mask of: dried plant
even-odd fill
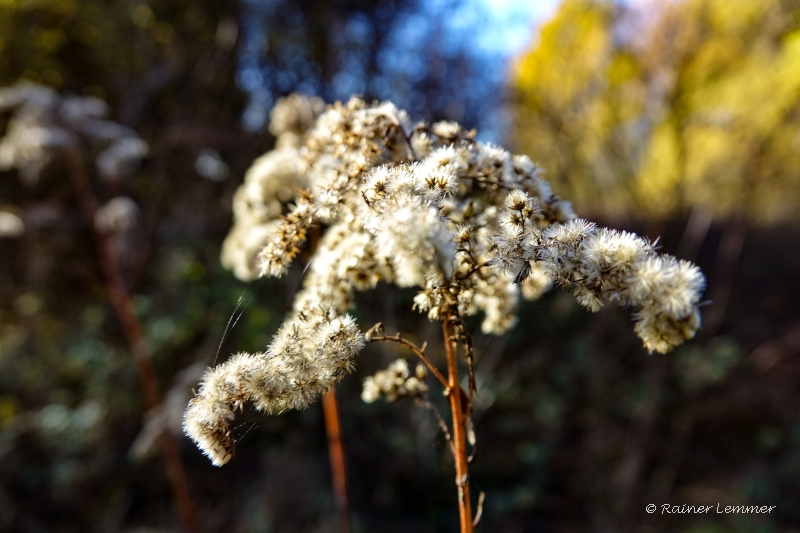
[[[148,146],[133,130],[107,118],[109,110],[104,101],[92,97],[62,96],[49,88],[30,83],[21,83],[12,87],[0,88],[0,113],[10,115],[6,132],[0,140],[0,170],[16,169],[22,182],[30,186],[36,184],[47,169],[58,175],[65,174],[87,225],[91,228],[110,300],[123,328],[138,374],[145,402],[151,416],[160,416],[163,410],[162,395],[140,321],[134,309],[130,293],[123,275],[118,245],[137,222],[139,210],[133,199],[125,196],[115,196],[101,206],[95,193],[95,188],[117,189],[121,181],[129,177],[148,152]],[[172,491],[186,531],[200,531],[175,437],[159,423],[153,435],[160,445]],[[25,230],[24,221],[7,211],[0,211],[0,236],[23,237]],[[90,174],[96,175],[98,180],[90,182]],[[94,173],[87,161],[93,161]]]
[[[230,461],[235,448],[230,426],[237,409],[247,402],[268,413],[307,406],[354,368],[354,358],[367,342],[394,341],[413,351],[443,386],[451,408],[450,432],[442,420],[454,456],[462,532],[473,528],[467,469],[467,440],[473,440],[470,417],[475,386],[470,333],[462,321],[465,316],[482,314],[482,332],[501,335],[515,324],[519,296],[534,300],[554,284],[574,288],[576,299],[593,312],[612,301],[635,308],[635,330],[648,350],[664,353],[694,335],[700,324],[698,304],[705,280],[696,266],[656,252],[652,243],[633,234],[602,228],[576,217],[568,203],[554,195],[538,169],[526,156],[513,156],[500,147],[475,141],[474,134],[454,123],[412,124],[405,112],[388,103],[369,105],[357,98],[330,106],[322,114],[320,102],[295,96],[280,101],[273,113],[272,131],[278,136],[277,148],[255,162],[234,201],[235,225],[224,245],[222,262],[242,279],[284,275],[314,226],[323,230],[291,313],[264,353],[240,353],[208,372],[185,414],[184,429],[216,466]],[[374,288],[380,282],[419,288],[413,308],[442,323],[447,370],[443,375],[420,348],[398,335],[387,336],[380,324],[363,334],[348,313],[356,292]],[[424,401],[428,392],[422,374],[411,379],[402,361],[366,380],[363,399],[411,397]],[[467,390],[461,388],[457,360],[459,346],[469,374]]]

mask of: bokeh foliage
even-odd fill
[[[790,502],[797,494],[797,485],[786,481],[798,467],[793,448],[799,420],[793,409],[780,409],[774,399],[795,396],[798,319],[795,303],[800,292],[792,274],[799,266],[796,252],[800,178],[797,165],[800,118],[800,67],[797,44],[800,33],[800,5],[795,2],[726,2],[699,0],[630,4],[588,0],[565,0],[515,66],[511,84],[516,92],[512,144],[541,163],[557,191],[576,202],[576,210],[659,238],[664,250],[698,262],[710,278],[703,329],[696,340],[661,361],[629,359],[611,314],[593,317],[588,344],[563,350],[572,361],[554,360],[547,371],[571,372],[574,380],[586,379],[584,391],[574,394],[559,386],[558,405],[572,406],[572,416],[554,417],[576,433],[556,440],[564,447],[541,461],[546,471],[559,474],[542,494],[547,499],[566,495],[567,507],[583,500],[595,529],[718,531],[778,530],[797,519]],[[776,502],[776,517],[646,516],[645,504],[713,504],[717,502]],[[596,362],[581,361],[579,353]]]
[[[556,16],[543,27],[537,42],[517,63],[513,81],[517,90],[516,123],[513,138],[518,148],[540,162],[567,197],[574,198],[581,211],[607,213],[643,211],[657,217],[667,217],[696,207],[721,216],[738,216],[763,222],[793,218],[800,207],[800,137],[800,4],[791,1],[731,2],[712,0],[685,0],[664,3],[650,2],[637,10],[595,0],[564,1]]]

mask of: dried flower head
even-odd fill
[[[149,148],[131,129],[106,119],[108,108],[101,100],[90,97],[61,97],[52,89],[30,83],[22,83],[13,87],[0,89],[0,112],[12,112],[5,135],[0,142],[0,170],[14,168],[19,169],[21,179],[32,184],[37,181],[42,170],[51,162],[58,151],[76,145],[80,139],[87,143],[97,155],[95,161],[101,178],[111,180],[127,177],[147,154]]]
[[[657,254],[650,243],[632,234],[605,229],[576,218],[569,203],[555,196],[537,168],[526,156],[514,156],[498,146],[481,143],[454,123],[411,124],[405,112],[388,103],[370,105],[357,98],[330,106],[319,115],[315,104],[294,96],[282,102],[273,115],[273,132],[280,136],[275,150],[258,159],[234,199],[235,225],[223,248],[223,263],[242,279],[285,274],[312,227],[326,228],[318,242],[291,314],[264,354],[240,354],[207,373],[196,398],[189,404],[184,423],[185,431],[216,464],[224,464],[234,451],[230,425],[236,409],[248,401],[265,411],[304,407],[349,372],[365,341],[348,312],[356,292],[373,288],[380,282],[421,289],[414,299],[414,308],[434,319],[482,314],[482,331],[499,335],[514,325],[519,297],[538,298],[554,283],[573,287],[579,301],[593,311],[612,301],[635,307],[636,330],[649,350],[663,352],[692,336],[700,324],[697,306],[704,281],[696,266]],[[422,379],[409,377],[407,364],[402,360],[365,381],[363,399],[373,401],[381,395],[393,399],[426,391]],[[298,117],[314,116],[307,133]]]
[[[415,375],[410,375],[408,363],[405,359],[397,359],[387,369],[378,371],[372,376],[367,377],[363,383],[363,388],[361,397],[364,402],[371,403],[377,400],[381,397],[385,397],[390,403],[402,398],[426,398],[428,393],[428,388],[424,380],[427,372],[424,365],[418,364],[415,370]]]
[[[0,210],[0,238],[7,237],[18,237],[24,233],[25,229],[25,225],[22,219],[17,215],[9,211]]]
[[[106,234],[129,231],[136,225],[139,214],[139,208],[132,198],[124,196],[119,196],[110,200],[100,207],[95,213],[94,222],[95,229],[100,233]]]

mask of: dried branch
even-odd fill
[[[322,402],[328,442],[334,492],[340,533],[350,533],[350,522],[346,476],[346,467],[343,442],[341,435],[341,428],[338,404],[334,389],[322,395]]]
[[[91,190],[85,171],[84,161],[78,147],[73,146],[65,150],[65,158],[72,187],[78,199],[84,217],[92,230],[112,304],[122,324],[124,333],[137,369],[147,408],[152,410],[161,406],[162,399],[154,366],[148,351],[141,324],[136,314],[127,288],[122,276],[118,257],[108,237],[94,230],[94,220],[98,207],[98,203]],[[160,435],[159,440],[167,470],[168,478],[186,530],[192,532],[201,531],[196,519],[197,514],[192,501],[177,444],[174,438],[165,428]]]
[[[485,492],[481,491],[478,498],[477,506],[477,510],[474,519],[472,523],[473,527],[477,526],[482,516],[483,509],[483,505],[485,498]]]
[[[491,265],[491,260],[489,260],[475,266],[463,276],[459,278],[459,282],[467,279],[482,268],[487,267]]]
[[[427,343],[426,341],[421,348],[403,338],[399,332],[393,336],[388,336],[383,333],[383,323],[378,323],[366,333],[365,338],[368,342],[395,342],[402,345],[417,355],[441,384],[447,389],[450,385],[447,380],[439,371],[428,358],[425,353]]]
[[[439,426],[443,433],[453,457],[455,458],[456,452],[451,434],[447,425],[441,414],[434,404],[432,404],[429,400],[423,399],[418,399],[417,401],[419,405],[431,411],[436,419]]]

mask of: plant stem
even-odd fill
[[[403,338],[399,333],[393,336],[388,336],[383,333],[383,325],[380,323],[373,328],[375,335],[369,342],[383,342],[385,341],[396,342],[404,346],[410,350],[421,359],[437,380],[445,387],[449,387],[449,383],[439,371],[427,357],[425,353],[426,349],[426,342],[420,348]]]
[[[83,159],[77,147],[66,150],[66,160],[71,183],[82,210],[83,215],[92,232],[112,305],[122,324],[124,334],[137,370],[144,397],[146,407],[150,410],[158,408],[162,403],[156,372],[147,348],[141,324],[136,314],[122,275],[118,257],[109,238],[94,229],[94,218],[98,208],[98,202],[92,192],[85,172]],[[189,532],[200,531],[196,519],[197,515],[192,502],[185,473],[177,444],[173,436],[165,428],[159,436],[159,441],[166,467],[168,479],[181,516],[184,529]]]
[[[473,521],[471,509],[468,472],[466,438],[465,434],[466,430],[460,383],[459,385],[456,351],[456,346],[452,339],[453,335],[451,318],[448,313],[442,323],[444,345],[447,357],[448,373],[448,399],[451,407],[452,417],[453,441],[455,450],[456,484],[458,492],[458,499],[460,526],[460,533],[473,533]]]
[[[322,395],[322,403],[328,443],[333,489],[339,525],[339,533],[350,533],[350,523],[349,505],[347,493],[347,483],[346,466],[343,441],[341,435],[341,425],[338,404],[334,389]],[[321,235],[320,227],[314,224],[309,230],[309,238],[308,261],[312,260],[313,255],[317,248]]]
[[[350,527],[349,506],[348,502],[346,476],[346,468],[343,444],[341,436],[341,430],[338,404],[334,389],[321,395],[327,434],[332,475],[332,481],[339,524],[339,533],[350,533]]]

